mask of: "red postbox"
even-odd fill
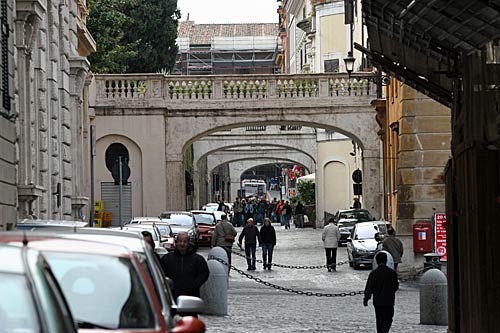
[[[433,251],[432,230],[432,223],[417,223],[413,225],[413,248],[415,253],[428,253]]]

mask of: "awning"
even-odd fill
[[[296,179],[300,182],[301,181],[311,181],[311,179],[314,183],[316,178],[315,173],[312,173],[298,178]]]
[[[363,0],[362,5],[364,20],[368,30],[369,50],[365,50],[371,58],[372,62],[403,82],[447,105],[451,105],[453,97],[453,78],[462,77],[460,71],[460,57],[466,56],[481,49],[490,41],[500,36],[500,0],[446,0],[431,0],[427,1],[415,0]]]

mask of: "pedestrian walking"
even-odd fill
[[[385,250],[391,254],[393,258],[394,264],[394,269],[397,273],[398,264],[402,262],[402,258],[404,250],[402,242],[395,236],[395,231],[393,227],[389,227],[387,231],[388,235],[384,238],[382,246],[383,250]]]
[[[207,280],[209,276],[209,271],[208,266],[204,258],[200,255],[196,253],[196,248],[189,243],[189,236],[187,232],[181,232],[176,237],[175,246],[175,250],[163,256],[161,260],[161,265],[166,277],[169,277],[173,282],[172,292],[174,299],[181,295],[200,297],[200,288]]]
[[[364,293],[363,305],[368,307],[368,301],[373,294],[373,304],[375,309],[377,333],[385,333],[389,332],[391,327],[394,313],[395,294],[399,287],[399,284],[396,272],[387,266],[387,254],[383,252],[378,252],[375,257],[378,267],[369,274]]]
[[[296,227],[299,228],[303,228],[304,226],[304,207],[300,201],[298,201],[296,206],[295,211]]]
[[[264,220],[264,225],[260,228],[260,232],[262,249],[263,265],[263,269],[266,270],[266,269],[271,270],[273,253],[274,246],[276,245],[276,233],[274,228],[271,224],[271,220],[266,217]]]
[[[238,240],[238,246],[241,247],[242,241],[244,238],[245,244],[244,248],[248,266],[247,270],[251,271],[256,269],[255,265],[256,261],[256,253],[257,241],[260,247],[261,241],[261,237],[258,228],[254,226],[254,221],[251,217],[247,221],[246,226],[243,228]]]
[[[333,218],[330,218],[328,225],[324,227],[322,234],[322,240],[324,245],[328,272],[336,271],[336,262],[338,243],[340,239],[341,235],[339,229],[335,224]]]
[[[266,214],[268,203],[267,205],[267,200],[264,198],[262,198],[258,203],[256,209],[256,217],[257,215],[256,225],[263,225],[263,221],[265,217],[265,212]]]
[[[284,204],[284,200],[280,200],[277,204],[276,209],[276,213],[278,221],[282,227],[283,225],[284,227],[284,218],[281,213],[285,203]]]
[[[282,209],[281,213],[284,218],[284,221],[285,229],[290,229],[290,221],[292,214],[292,208],[287,199]]]
[[[221,198],[218,205],[218,209],[216,210],[221,211],[227,214],[229,209],[228,208],[224,202],[224,200],[225,199]]]
[[[236,238],[237,232],[231,223],[227,219],[227,215],[222,215],[220,223],[217,223],[213,234],[211,243],[212,247],[218,246],[222,248],[226,251],[228,259],[228,274],[229,274],[231,267],[232,246]]]
[[[233,204],[234,215],[233,218],[233,225],[238,226],[242,226],[243,224],[243,204],[244,206],[243,200],[239,200],[241,199],[237,197],[234,203]]]
[[[245,205],[244,208],[244,212],[246,220],[247,222],[250,217],[253,221],[254,210],[255,212],[255,206],[252,201],[248,200]]]

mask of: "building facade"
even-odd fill
[[[10,29],[9,34],[2,34],[2,97],[3,101],[1,121],[0,154],[2,162],[0,206],[1,228],[11,228],[17,219],[28,218],[61,219],[82,219],[85,214],[82,209],[88,202],[84,180],[86,175],[84,144],[88,134],[87,96],[89,81],[89,65],[86,56],[95,50],[95,43],[86,28],[86,19],[88,12],[85,1],[74,0],[62,3],[51,1],[7,1],[2,6],[2,20],[6,20]]]
[[[434,226],[434,213],[445,213],[445,184],[443,178],[444,169],[451,153],[451,110],[428,97],[395,79],[391,78],[386,88],[386,98],[372,102],[377,110],[377,120],[380,126],[379,134],[383,144],[384,217],[386,220],[391,222],[405,246],[405,265],[423,261],[422,253],[413,253],[413,224],[421,222],[430,223]]]

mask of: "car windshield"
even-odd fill
[[[217,211],[218,207],[219,206],[206,206],[204,210],[207,211]]]
[[[374,239],[376,233],[380,231],[378,230],[378,226],[372,225],[365,225],[367,226],[362,226],[358,228],[357,227],[355,239]]]
[[[215,225],[216,223],[214,216],[212,214],[208,214],[198,213],[196,214],[194,214],[195,219],[197,223],[198,224],[211,225]]]
[[[163,224],[158,224],[155,226],[157,226],[160,232],[161,237],[171,237],[172,235],[172,231],[169,225]]]
[[[354,226],[356,223],[356,221],[342,221],[344,222],[339,222],[338,225],[339,228],[344,227],[349,227],[349,228]]]
[[[339,215],[339,220],[341,219],[345,219],[359,221],[371,221],[374,219],[368,211],[350,211],[348,212],[341,212]]]
[[[160,217],[162,220],[166,220],[170,225],[173,225],[190,226],[193,224],[193,220],[192,216],[183,214],[178,214],[162,213]]]
[[[1,332],[40,332],[37,313],[34,307],[34,301],[30,293],[29,284],[24,275],[18,274],[0,273],[0,279],[2,286],[0,289],[0,322]]]
[[[142,329],[155,327],[155,321],[153,311],[149,302],[149,297],[142,285],[140,277],[129,259],[101,255],[45,252],[47,259],[65,295],[76,322],[92,324],[111,329]]]

